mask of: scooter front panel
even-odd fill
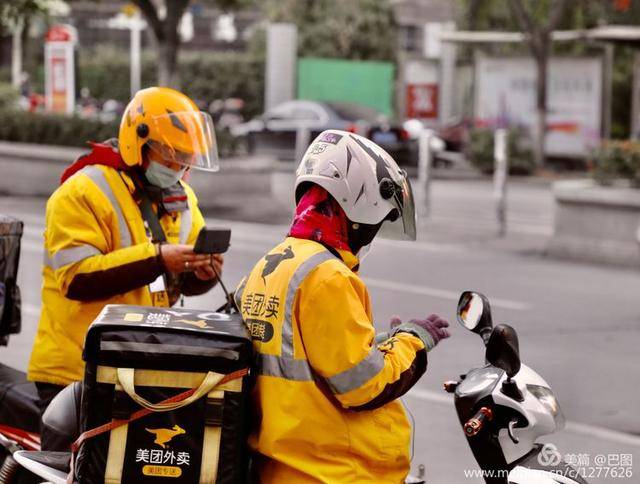
[[[524,402],[519,402],[502,393],[501,389],[502,383],[506,378],[506,374],[502,377],[500,382],[493,388],[492,397],[496,405],[510,408],[524,417],[528,423],[525,427],[514,427],[514,436],[519,440],[515,444],[509,436],[506,428],[500,431],[498,439],[507,463],[511,463],[524,456],[533,449],[536,438],[553,433],[557,429],[553,417],[533,394],[527,390],[526,384],[548,385],[541,377],[523,363],[521,369],[513,378],[524,397]]]

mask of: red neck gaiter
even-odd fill
[[[336,200],[324,189],[317,185],[313,185],[302,197],[297,206],[294,218],[289,232],[289,236],[303,239],[312,240],[329,246],[335,249],[351,251],[348,244],[347,218],[344,212]]]
[[[109,166],[118,170],[126,170],[129,168],[121,157],[117,148],[117,141],[113,139],[102,143],[88,142],[92,149],[90,153],[81,156],[73,163],[66,168],[63,173],[60,180],[61,184],[77,172],[83,168],[90,165],[102,165]]]

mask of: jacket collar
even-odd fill
[[[297,237],[290,236],[289,234],[288,238],[292,238],[296,240],[306,241],[310,243],[319,245],[333,254],[338,258],[351,270],[356,273],[358,272],[360,263],[359,258],[348,250],[336,249],[330,246],[314,241],[314,240]]]
[[[347,250],[338,249],[338,253],[340,254],[342,260],[348,268],[354,272],[358,272],[359,268],[359,264],[360,262],[358,257]]]

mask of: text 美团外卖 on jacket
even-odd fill
[[[149,285],[164,273],[164,267],[147,232],[141,211],[133,197],[134,183],[127,173],[103,165],[91,165],[84,168],[63,183],[48,200],[45,219],[43,278],[41,315],[28,370],[28,379],[62,385],[82,379],[84,368],[81,356],[86,333],[89,326],[106,304],[170,306],[169,297],[166,291],[151,291]],[[187,196],[188,207],[185,211],[164,214],[159,219],[168,243],[193,243],[204,221],[192,189],[181,181]]]
[[[359,262],[349,251],[330,251],[317,242],[289,237],[259,261],[248,276],[241,281],[236,292],[236,302],[251,333],[256,353],[257,380],[252,397],[256,413],[256,422],[248,443],[256,455],[256,466],[261,482],[326,482],[335,483],[358,482],[402,482],[409,470],[410,426],[398,397],[407,391],[426,370],[427,360],[425,346],[419,338],[409,333],[398,333],[376,346],[369,295],[366,286],[354,270]]]

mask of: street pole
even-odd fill
[[[630,138],[637,141],[640,137],[640,52],[636,51],[634,54],[632,81],[632,98],[631,100],[632,104],[630,124],[631,130]]]
[[[140,12],[137,8],[131,19],[130,38],[130,82],[131,98],[140,90],[141,84],[141,32],[142,24]]]
[[[439,95],[439,112],[438,116],[440,124],[443,125],[449,122],[454,112],[454,104],[456,80],[456,63],[457,47],[455,43],[447,42],[443,42],[441,49]],[[449,23],[443,26],[443,30],[448,31],[455,30],[455,24]]]
[[[423,188],[424,197],[423,202],[425,216],[428,217],[430,213],[430,183],[432,159],[431,148],[432,130],[424,129],[420,132],[419,141],[418,177],[419,186]]]
[[[296,25],[288,23],[274,23],[267,26],[266,37],[265,91],[264,103],[266,111],[279,104],[296,98],[297,54],[298,38]]]
[[[495,130],[494,147],[494,198],[496,202],[496,213],[499,227],[498,232],[500,237],[506,236],[506,206],[508,163],[508,154],[507,139],[508,133],[507,129],[500,128]]]
[[[22,45],[23,21],[20,19],[15,22],[12,34],[12,66],[11,70],[12,86],[17,89],[20,88],[22,76]]]
[[[604,139],[608,139],[611,137],[612,115],[612,99],[613,93],[612,89],[613,83],[614,43],[607,42],[604,47],[604,97],[603,104],[604,108],[603,127],[603,135]]]

